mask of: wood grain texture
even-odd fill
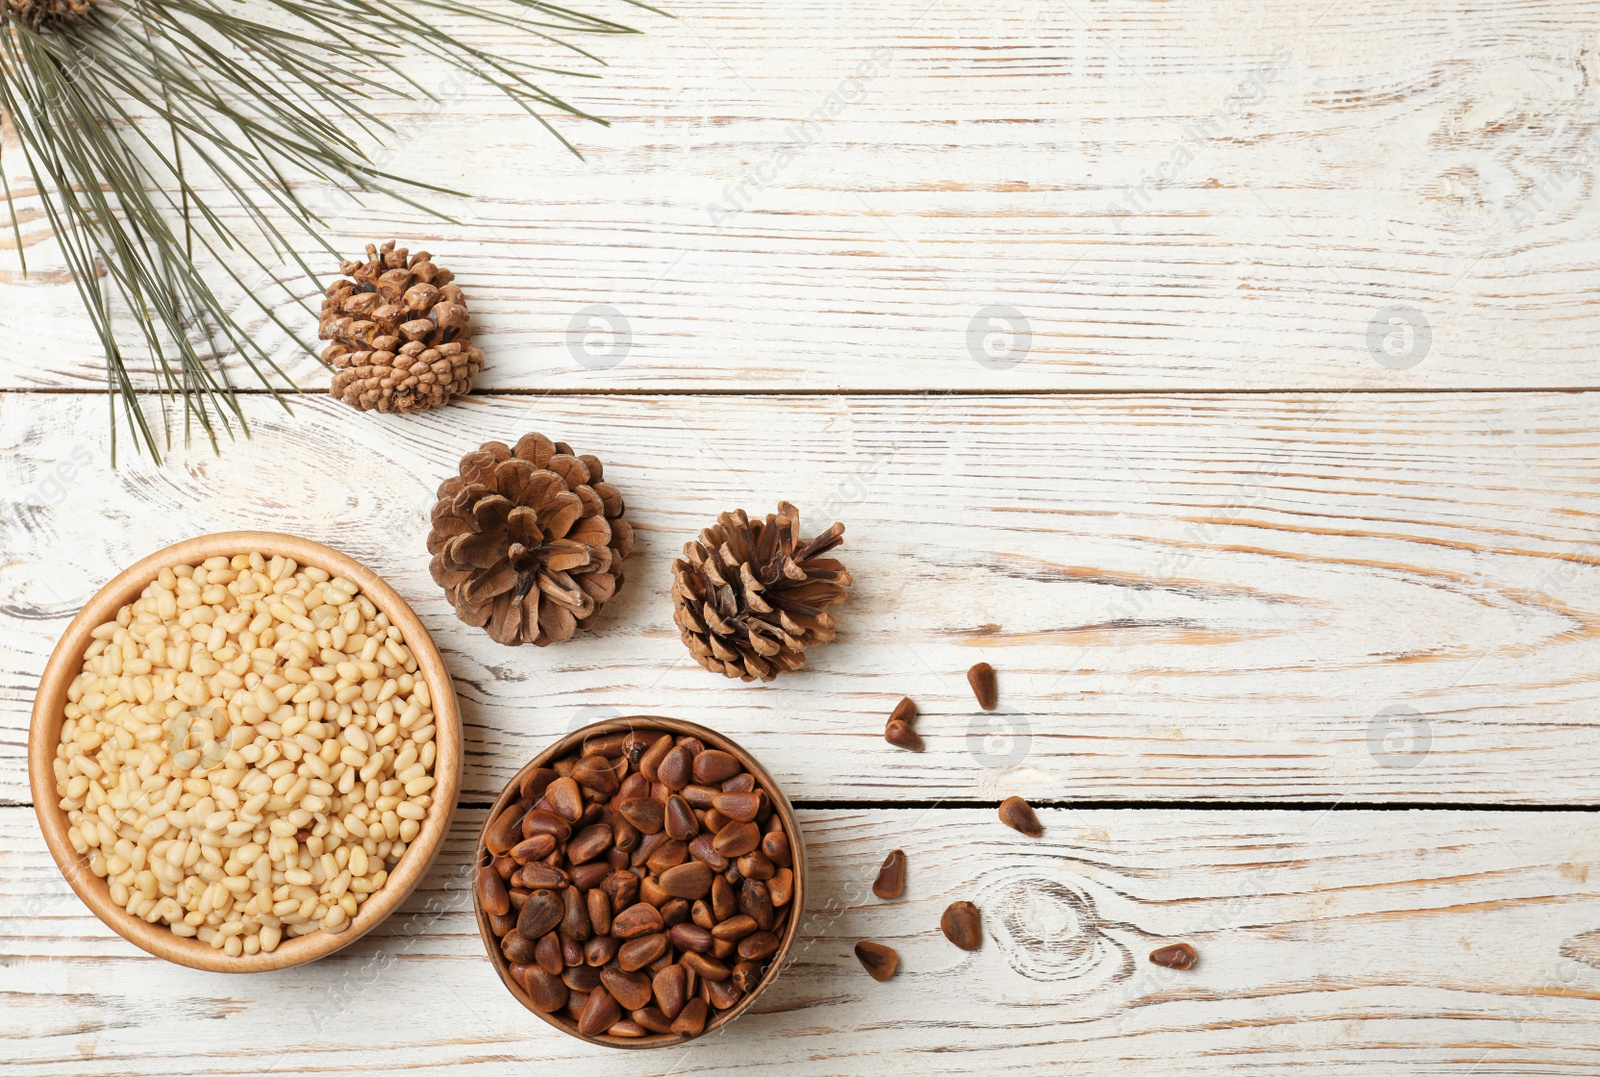
[[[463,222],[446,226],[388,202],[356,207],[335,189],[307,189],[341,251],[394,236],[428,247],[468,288],[488,360],[482,388],[1201,389],[1594,385],[1600,216],[1594,193],[1597,8],[1548,0],[1441,5],[1263,0],[1244,12],[1222,0],[1069,4],[899,0],[868,6],[821,0],[776,5],[737,0],[683,0],[671,20],[614,5],[644,36],[594,42],[611,65],[600,82],[556,79],[558,88],[615,125],[564,125],[589,158],[578,162],[471,74],[408,61],[408,70],[445,102],[434,111],[379,106],[398,128],[384,162],[430,182],[466,186],[474,199],[440,204]],[[33,277],[21,281],[15,250],[0,252],[0,386],[89,387],[102,383],[100,352],[25,180],[20,208]],[[988,306],[1012,307],[1026,318],[1032,342],[1022,362],[995,370],[974,359],[967,337],[975,315]],[[1428,321],[1429,344],[1394,342],[1420,364],[1392,370],[1368,351],[1369,325],[1387,307],[1411,308]],[[626,317],[631,350],[576,360],[569,341],[610,352],[616,339],[580,312],[599,304]],[[259,319],[250,326],[308,387],[327,378]],[[282,314],[309,333],[316,319],[285,304]],[[525,53],[527,42],[490,34],[487,43]],[[990,339],[1002,361],[1020,357],[1021,348]],[[334,269],[308,242],[303,253]]]
[[[140,462],[109,469],[101,400],[73,394],[0,396],[0,797],[21,800],[25,718],[43,660],[71,614],[108,576],[151,550],[194,533],[250,527],[297,533],[338,547],[383,574],[421,615],[456,679],[466,725],[465,797],[487,803],[520,765],[571,727],[613,714],[652,713],[704,722],[745,744],[799,803],[1027,797],[1040,801],[1250,799],[1595,804],[1600,787],[1598,539],[1594,394],[1139,397],[709,397],[477,398],[419,418],[362,417],[325,398],[307,398],[292,421],[259,396],[248,402],[256,439],[217,458],[198,448],[158,470]],[[625,586],[590,636],[547,648],[503,649],[456,620],[428,575],[424,541],[434,489],[469,448],[536,429],[598,455],[625,498],[639,540]],[[813,652],[809,669],[765,686],[727,683],[692,664],[671,621],[670,564],[684,542],[726,508],[770,511],[786,496],[814,527],[845,521],[844,559],[856,579],[839,640]],[[884,720],[903,694],[917,700],[926,753],[904,753],[881,740]],[[978,711],[963,674],[979,659],[998,669],[1001,705],[992,717]]]
[[[1600,926],[1600,818],[1590,813],[1043,810],[1044,837],[1025,840],[981,810],[801,811],[814,886],[795,960],[744,1018],[690,1047],[622,1056],[558,1035],[522,1009],[495,979],[474,929],[467,886],[468,854],[483,812],[463,811],[436,870],[395,917],[349,949],[292,972],[225,978],[162,964],[112,936],[80,907],[51,867],[24,808],[0,809],[0,967],[8,1076],[93,1077],[109,1072],[172,1077],[249,1072],[282,1075],[410,1071],[495,1074],[557,1062],[628,1076],[778,1071],[800,1075],[1156,1072],[1194,1076],[1246,1073],[1593,1074],[1600,1065],[1592,1030],[1600,1015],[1600,968],[1581,940]],[[985,919],[982,949],[962,953],[938,933],[939,915],[952,900],[973,900]],[[879,939],[900,951],[900,973],[884,985],[870,980],[850,952],[858,938]],[[887,849],[905,849],[910,875],[904,898],[881,903],[868,888]],[[1149,965],[1147,952],[1177,939],[1193,943],[1201,957],[1186,974]]]

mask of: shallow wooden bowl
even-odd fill
[[[777,978],[791,955],[804,913],[806,862],[804,844],[792,807],[772,776],[744,749],[725,735],[691,722],[655,716],[632,716],[601,721],[577,730],[547,748],[526,765],[505,787],[489,812],[475,847],[474,868],[486,865],[492,858],[487,852],[486,837],[489,824],[515,799],[524,776],[535,768],[545,766],[577,749],[589,737],[633,730],[651,730],[697,737],[706,745],[732,754],[767,792],[788,834],[793,862],[794,886],[790,915],[779,945],[760,983],[732,1009],[712,1017],[696,1038],[677,1034],[654,1034],[631,1040],[608,1036],[588,1037],[579,1033],[576,1023],[563,1013],[546,1014],[536,1009],[524,989],[510,975],[509,966],[473,886],[474,906],[482,942],[503,985],[522,1005],[545,1022],[578,1039],[601,1046],[638,1050],[680,1045],[709,1035],[741,1016]]]
[[[406,602],[379,576],[345,554],[307,539],[269,532],[229,532],[203,536],[175,544],[139,561],[104,586],[72,620],[53,652],[39,682],[29,734],[29,774],[34,807],[49,850],[66,879],[86,905],[111,929],[149,954],[200,970],[235,973],[277,970],[314,961],[354,942],[390,915],[414,889],[430,867],[449,828],[459,790],[461,761],[461,720],[452,681],[434,642]],[[106,881],[94,875],[68,840],[69,820],[59,805],[53,762],[59,741],[68,687],[79,672],[94,629],[136,599],[162,568],[199,563],[210,557],[252,553],[279,555],[351,580],[399,628],[427,683],[436,721],[433,801],[413,841],[381,889],[369,897],[345,931],[335,934],[320,932],[283,940],[274,952],[231,957],[203,942],[173,935],[164,924],[150,924],[113,903]]]

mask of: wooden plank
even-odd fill
[[[445,101],[434,112],[385,110],[398,127],[387,162],[431,183],[465,185],[475,200],[441,204],[464,223],[447,227],[387,202],[355,207],[336,190],[308,189],[342,251],[396,235],[428,248],[459,273],[471,297],[489,362],[483,388],[1197,389],[1594,385],[1600,314],[1587,299],[1600,281],[1600,207],[1589,194],[1597,145],[1589,42],[1600,29],[1600,9],[1548,0],[1488,2],[1463,11],[1401,0],[1251,3],[1247,18],[1225,0],[1067,5],[898,0],[867,6],[820,0],[775,5],[736,0],[683,0],[671,20],[616,6],[645,36],[596,42],[610,65],[602,82],[555,81],[614,127],[565,126],[589,160],[566,157],[534,122],[461,73],[408,60],[409,70]],[[33,201],[22,200],[33,279],[23,283],[9,234],[0,241],[1,387],[102,385],[100,352]],[[310,387],[327,378],[262,323],[251,328]],[[625,317],[632,347],[614,352],[616,338],[585,309],[599,306]],[[1024,358],[1016,323],[977,317],[992,306],[1023,315],[1031,338]],[[1368,346],[1374,319],[1388,350],[1381,363]],[[1425,318],[1428,342],[1391,319]],[[521,52],[529,46],[489,34],[488,43]],[[315,321],[284,308],[303,332]]]
[[[1600,1065],[1592,1031],[1600,1015],[1600,968],[1591,940],[1600,920],[1600,819],[1591,813],[1224,811],[1046,809],[1043,839],[1021,838],[983,810],[802,811],[812,862],[812,894],[797,958],[745,1018],[688,1050],[602,1054],[551,1031],[507,995],[483,959],[464,880],[480,811],[464,812],[439,864],[407,906],[367,938],[316,964],[279,974],[232,978],[188,971],[142,955],[89,916],[48,861],[28,811],[0,808],[0,952],[5,955],[0,1031],[13,1077],[127,1074],[497,1072],[551,1063],[597,1064],[617,1075],[730,1074],[760,1067],[805,1076],[899,1071],[959,1075],[1137,1072],[1190,1075],[1301,1072],[1592,1074]],[[973,900],[983,911],[986,937],[978,953],[959,952],[938,933],[939,914],[953,900]],[[887,849],[906,850],[910,878],[905,898],[884,904],[867,889]],[[895,946],[901,971],[886,985],[869,980],[850,952],[863,936]],[[1201,958],[1186,974],[1150,966],[1144,955],[1174,939],[1192,942]]]
[[[707,397],[483,398],[414,419],[361,417],[324,398],[308,398],[290,421],[260,397],[249,402],[253,443],[179,454],[161,471],[139,461],[110,470],[100,401],[83,395],[11,395],[0,399],[0,797],[24,801],[23,734],[35,679],[68,616],[117,569],[180,537],[244,527],[289,531],[334,544],[381,572],[414,603],[455,672],[467,723],[466,796],[486,801],[524,761],[566,729],[608,714],[659,713],[716,725],[763,758],[795,799],[810,803],[941,799],[991,801],[1015,791],[1039,800],[1315,800],[1591,804],[1600,796],[1596,637],[1600,623],[1594,394],[1109,397]],[[456,620],[427,573],[424,539],[435,487],[480,441],[536,429],[598,454],[627,499],[639,542],[626,585],[591,636],[545,649],[504,649]],[[729,683],[692,665],[671,622],[670,563],[685,541],[726,508],[770,511],[787,496],[818,529],[835,517],[848,525],[843,555],[857,580],[838,641],[814,652],[810,669],[767,686]],[[902,694],[919,702],[926,753],[904,753],[881,741],[884,719]],[[962,675],[981,658],[1000,670],[1001,711],[979,713]]]

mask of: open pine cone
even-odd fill
[[[509,645],[563,641],[590,624],[624,581],[622,565],[633,544],[621,493],[603,479],[602,464],[593,455],[576,456],[569,445],[529,433],[514,448],[492,441],[462,459],[458,475],[445,481],[439,489],[428,542],[431,572],[463,622],[486,629],[492,640]]]
[[[354,280],[337,280],[328,287],[321,311],[319,337],[331,341],[322,358],[337,370],[330,389],[332,395],[361,410],[410,413],[431,410],[471,391],[471,379],[482,370],[482,352],[471,346],[471,327],[465,300],[450,271],[436,266],[427,252],[412,254],[390,241],[381,247],[367,245],[367,262],[342,262],[341,271]]]
[[[87,17],[90,11],[90,3],[86,0],[0,0],[0,22],[4,22],[7,16],[37,27],[53,21],[70,19],[79,20]]]
[[[838,522],[806,543],[799,538],[799,513],[794,505],[781,501],[778,513],[752,523],[743,510],[722,513],[717,522],[684,547],[685,558],[674,562],[675,619],[684,642],[701,666],[735,679],[771,681],[780,673],[802,668],[806,646],[834,639],[836,622],[826,609],[844,600],[852,578],[840,561],[820,556],[842,543],[844,526]]]

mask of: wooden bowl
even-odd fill
[[[651,730],[697,737],[707,746],[732,754],[768,793],[790,840],[794,886],[790,912],[778,950],[774,953],[760,983],[734,1007],[711,1018],[697,1037],[674,1034],[656,1034],[628,1040],[609,1036],[588,1037],[579,1032],[575,1022],[563,1013],[546,1014],[534,1008],[525,990],[510,976],[509,965],[478,898],[477,886],[471,888],[480,935],[490,959],[503,985],[524,1007],[549,1024],[578,1039],[608,1047],[637,1050],[679,1045],[708,1035],[741,1016],[778,977],[791,954],[803,918],[806,873],[804,845],[792,807],[770,774],[744,749],[725,735],[691,722],[655,716],[631,716],[597,722],[573,732],[540,753],[509,782],[490,810],[476,844],[474,866],[485,866],[492,858],[485,847],[488,825],[515,799],[524,776],[531,770],[548,764],[576,750],[589,737],[633,730]]]
[[[149,954],[200,970],[235,973],[277,970],[313,961],[352,943],[380,923],[405,900],[429,869],[449,828],[460,786],[461,728],[453,682],[432,639],[410,607],[386,582],[351,557],[316,542],[282,534],[249,531],[211,534],[180,542],[141,560],[108,582],[71,621],[42,673],[29,733],[29,774],[34,807],[49,850],[66,879],[86,905],[111,929]],[[433,800],[417,834],[381,889],[369,896],[344,932],[333,934],[321,931],[284,939],[273,952],[232,957],[198,940],[175,935],[163,924],[145,922],[112,902],[107,882],[93,874],[68,839],[68,814],[60,808],[53,767],[69,685],[82,669],[82,656],[96,627],[114,618],[120,608],[133,602],[163,568],[201,563],[206,558],[254,552],[282,556],[351,580],[400,629],[428,687],[436,722]]]

